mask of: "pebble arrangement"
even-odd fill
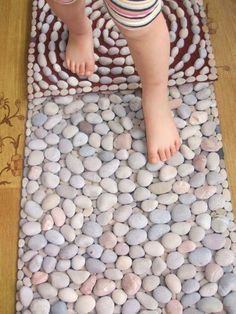
[[[137,73],[126,41],[110,17],[102,0],[86,0],[86,13],[92,22],[96,64],[94,74],[88,77],[76,76],[64,66],[65,51],[68,34],[67,27],[53,14],[45,0],[33,0],[31,40],[29,47],[28,80],[28,96],[30,101],[35,97],[62,96],[80,94],[91,92],[113,93],[114,91],[133,90],[141,87],[140,78]],[[186,83],[209,81],[215,80],[217,76],[214,57],[206,23],[206,15],[201,0],[163,0],[163,12],[166,18],[170,32],[171,48],[169,75],[169,86],[182,85]]]
[[[90,93],[80,96],[63,96],[36,98],[28,104],[25,157],[22,193],[18,259],[16,314],[84,314],[89,313],[156,314],[163,313],[174,314],[235,313],[236,303],[236,277],[235,272],[236,232],[222,148],[222,140],[213,83],[202,82],[195,84],[190,83],[169,88],[170,98],[182,98],[182,104],[172,112],[182,139],[181,149],[169,161],[149,164],[147,160],[142,104],[139,90],[108,94]]]
[[[28,68],[28,119],[26,125],[26,139],[20,219],[16,305],[16,314],[84,314],[88,313],[107,314],[174,314],[235,313],[236,303],[236,232],[224,160],[217,108],[213,84],[209,82],[217,78],[214,57],[206,24],[206,17],[201,0],[164,0],[163,12],[167,18],[172,46],[170,59],[169,88],[170,99],[182,98],[182,104],[172,112],[182,140],[181,149],[167,162],[159,162],[154,165],[147,163],[145,132],[140,91],[141,83],[125,40],[110,18],[101,0],[86,0],[86,12],[92,21],[97,71],[88,78],[76,77],[62,66],[68,33],[66,27],[54,15],[44,0],[34,0],[33,5],[32,26]]]

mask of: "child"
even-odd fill
[[[165,161],[175,154],[181,144],[178,132],[171,111],[171,106],[168,100],[168,75],[170,48],[170,44],[169,33],[164,16],[161,11],[162,7],[162,0],[103,0],[106,7],[114,22],[124,37],[127,41],[129,48],[142,84],[142,102],[147,143],[148,161],[155,164],[158,160]],[[66,52],[65,60],[67,68],[78,75],[91,75],[94,71],[94,53],[91,22],[85,13],[85,0],[47,0],[54,13],[66,24],[69,30],[69,37]]]

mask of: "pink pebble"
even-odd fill
[[[178,300],[171,300],[167,305],[165,311],[166,309],[166,314],[182,314],[183,312],[183,308],[181,304]]]
[[[194,168],[198,171],[203,171],[205,169],[207,161],[207,157],[203,154],[198,154],[200,155],[196,155],[193,160],[193,164]]]
[[[125,149],[129,150],[131,148],[132,140],[131,135],[127,133],[123,133],[125,134],[121,134],[116,137],[114,141],[114,147],[117,149]]]
[[[48,274],[44,272],[36,272],[32,275],[32,279],[31,280],[33,285],[36,285],[46,282],[48,278]]]
[[[42,221],[42,230],[45,231],[52,229],[53,225],[54,224],[53,219],[51,215],[47,214],[47,216],[46,214]]]
[[[201,142],[201,148],[206,151],[210,152],[214,152],[218,151],[221,147],[220,143],[217,138],[212,136],[213,137],[207,138],[203,138]]]
[[[34,166],[32,167],[31,167],[30,171],[29,169],[28,178],[31,180],[37,180],[40,176],[42,172],[42,168],[39,166]]]
[[[81,286],[80,290],[82,293],[88,295],[86,294],[91,294],[92,291],[94,286],[95,286],[96,282],[96,275],[91,275]]]
[[[222,277],[224,273],[223,268],[218,265],[219,264],[213,263],[209,263],[205,268],[205,275],[206,279],[210,282],[216,282]]]
[[[170,105],[171,109],[175,109],[179,107],[182,103],[182,99],[180,98],[176,99],[170,100],[169,104],[170,102]]]
[[[51,210],[51,214],[53,218],[55,225],[59,227],[63,225],[65,223],[66,217],[64,212],[61,208],[57,207]]]
[[[183,242],[182,242],[180,246],[178,247],[178,251],[183,254],[190,252],[194,250],[195,250],[196,246],[196,245],[193,241],[187,240]]]
[[[122,242],[120,242],[115,246],[115,250],[116,254],[121,255],[127,255],[129,252],[129,247],[126,243]]]
[[[217,187],[215,186],[207,185],[203,185],[205,186],[198,187],[195,191],[195,195],[198,199],[202,200],[210,198],[212,195],[216,193],[217,189]]]

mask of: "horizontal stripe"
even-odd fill
[[[113,1],[114,0],[106,0],[106,1],[112,9],[113,9],[118,12],[123,12],[125,14],[127,12],[132,12],[136,13],[137,11],[137,15],[139,12],[141,15],[146,14],[156,5],[159,0],[150,1],[150,5],[145,8],[143,7],[140,9],[136,8],[138,7],[129,6],[129,5],[126,7],[123,6],[123,2],[122,1],[122,5],[116,3],[115,5]],[[131,15],[133,15],[132,13]]]
[[[109,6],[109,2],[106,1],[108,0],[103,0],[108,12],[115,21],[125,27],[129,27],[130,29],[135,28],[142,27],[147,25],[153,21],[157,15],[161,12],[162,8],[162,1],[160,0],[153,9],[152,12],[148,13],[145,17],[125,17],[119,14]]]
[[[53,0],[53,1],[58,3],[62,5],[68,5],[73,3],[79,0]]]
[[[106,1],[112,9],[120,15],[128,17],[133,17],[137,18],[140,17],[144,17],[148,15],[153,9],[156,4],[157,6],[157,4],[159,0],[155,0],[153,4],[147,9],[143,10],[127,9],[123,9],[125,8],[118,6],[120,5],[114,5],[113,1],[107,0]]]
[[[122,0],[108,0],[113,3],[115,4],[113,5],[117,5],[122,8],[131,10],[144,10],[149,8],[157,1],[153,0],[144,0],[140,1]],[[159,1],[161,0],[157,0]]]

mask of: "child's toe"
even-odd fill
[[[167,159],[165,154],[165,150],[163,149],[159,149],[159,151],[158,152],[161,160],[164,161]]]
[[[175,145],[172,145],[170,148],[171,153],[173,156],[176,152],[176,148]]]
[[[79,71],[80,65],[78,62],[75,67],[75,71],[77,75],[79,75]]]
[[[71,72],[75,73],[75,66],[76,66],[74,61],[71,61],[70,68]]]
[[[86,65],[86,75],[90,75],[94,72],[94,68],[93,64],[88,62]]]
[[[85,64],[83,61],[80,65],[80,75],[84,75],[85,73]]]
[[[176,151],[177,150],[178,150],[180,146],[180,140],[178,138],[175,142]]]
[[[66,65],[67,69],[70,69],[70,59],[68,57],[66,60]]]
[[[167,159],[170,159],[171,157],[171,153],[169,148],[167,149],[165,149],[165,154]]]
[[[148,153],[149,157],[149,162],[152,163],[156,163],[158,160],[157,151],[155,149],[151,148],[150,150],[149,148],[149,155]]]

